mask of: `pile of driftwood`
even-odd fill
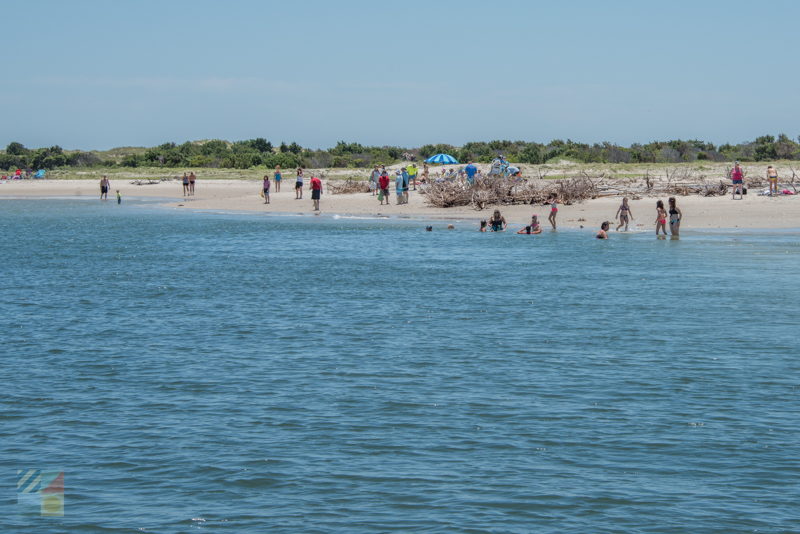
[[[326,186],[327,192],[331,194],[342,194],[365,193],[370,192],[369,183],[363,180],[342,180],[338,181],[327,181]]]
[[[554,194],[562,204],[569,204],[596,197],[599,191],[591,180],[581,177],[559,180],[541,180],[537,179],[527,180],[515,178],[488,178],[476,180],[472,185],[459,181],[432,182],[424,190],[428,203],[435,207],[447,207],[472,205],[479,209],[496,204],[535,204],[544,202]]]
[[[695,170],[679,167],[665,169],[661,172],[646,171],[644,175],[633,177],[619,177],[612,174],[600,173],[594,174],[584,171],[570,177],[553,179],[535,178],[486,178],[477,180],[472,186],[462,180],[434,182],[427,185],[424,190],[429,204],[435,207],[473,206],[479,210],[491,205],[530,204],[544,203],[554,193],[560,203],[567,205],[589,199],[604,197],[628,196],[633,200],[644,197],[697,195],[708,196],[726,195],[730,192],[731,182],[728,178],[709,177]],[[747,187],[758,188],[766,185],[764,178],[745,176]],[[788,186],[796,191],[795,182],[798,177],[792,168],[792,177],[781,180],[782,187]]]

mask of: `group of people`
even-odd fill
[[[184,173],[182,178],[183,190],[183,196],[194,196],[195,192],[195,188],[196,176],[193,171],[188,173]]]
[[[107,176],[107,175],[103,175],[100,181],[100,200],[107,200],[108,194],[110,190],[110,181]],[[116,189],[116,195],[117,203],[121,205],[122,197],[120,191]]]
[[[410,185],[413,184],[413,190],[416,190],[417,180],[419,171],[415,164],[412,163],[395,171],[395,188],[397,203],[398,205],[408,203]],[[389,190],[391,182],[389,173],[383,165],[380,166],[376,165],[370,174],[369,179],[369,189],[373,196],[377,196],[381,205],[389,205]],[[424,165],[423,176],[423,180],[427,178],[428,170],[427,165]]]
[[[320,178],[312,175],[309,184],[311,191],[314,211],[320,211],[320,202],[322,191],[322,183]],[[295,195],[298,200],[303,198],[304,176],[304,169],[299,166],[296,170]],[[270,204],[270,192],[272,185],[269,174],[263,176],[262,189],[261,194],[265,204]],[[280,187],[282,179],[282,174],[280,166],[276,166],[273,176],[275,187],[275,193],[280,192]]]
[[[675,237],[679,236],[682,217],[682,211],[677,206],[676,197],[668,197],[668,207],[666,209],[662,200],[656,200],[656,217],[654,223],[656,227],[656,236],[667,236],[667,225],[669,226],[670,234]],[[479,232],[501,232],[507,230],[508,224],[499,209],[495,209],[490,219],[480,221]],[[629,225],[633,218],[633,214],[627,197],[624,197],[615,215],[615,220],[619,222],[616,232],[623,228],[628,232]],[[515,233],[531,235],[541,234],[542,230],[538,216],[534,213],[529,224],[520,229]],[[556,195],[551,195],[544,204],[550,207],[550,214],[548,218],[553,230],[557,228],[556,221],[558,210],[558,200]],[[605,220],[596,235],[597,239],[607,239],[611,223]]]

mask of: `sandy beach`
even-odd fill
[[[281,193],[272,193],[270,205],[265,205],[259,194],[261,182],[252,180],[198,180],[195,197],[183,197],[181,183],[176,181],[145,185],[134,185],[127,181],[112,181],[109,202],[115,202],[114,193],[119,188],[124,200],[136,197],[165,199],[165,206],[181,209],[216,210],[303,214],[312,214],[312,203],[307,186],[302,200],[295,200],[294,183],[284,182]],[[678,204],[684,215],[682,229],[745,228],[800,228],[800,196],[785,196],[769,197],[750,194],[742,200],[733,200],[729,197],[678,196]],[[425,219],[442,219],[472,221],[490,218],[493,208],[478,210],[471,207],[435,208],[427,205],[423,194],[411,191],[408,205],[395,205],[394,193],[389,206],[380,206],[376,198],[368,193],[334,195],[322,194],[321,214],[349,216],[392,216]],[[0,182],[0,198],[99,197],[99,186],[97,180],[21,180]],[[621,199],[616,197],[604,197],[561,207],[558,216],[559,226],[574,228],[596,228],[605,220],[613,220]],[[539,214],[545,228],[549,208],[545,206],[512,205],[498,207],[511,226],[521,226],[528,222],[531,214]],[[655,202],[661,196],[630,201],[636,227],[647,230],[654,229]]]

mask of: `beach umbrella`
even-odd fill
[[[428,163],[451,164],[458,164],[458,161],[452,156],[448,154],[440,153],[441,154],[436,154],[432,156],[424,161]]]

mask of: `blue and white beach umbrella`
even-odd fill
[[[448,154],[441,153],[432,156],[424,161],[428,163],[451,164],[457,164],[458,162],[454,157]]]

